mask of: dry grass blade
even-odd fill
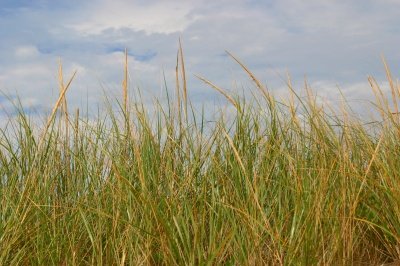
[[[123,101],[124,105],[123,106],[125,114],[127,114],[128,104],[128,54],[127,49],[125,49],[124,60],[124,77],[122,85],[123,89]]]
[[[254,83],[255,83],[257,87],[263,94],[266,98],[270,100],[271,98],[265,86],[262,85],[262,84],[255,76],[241,61],[228,51],[225,52],[238,63],[245,71],[251,78]]]
[[[67,91],[77,72],[76,70],[71,77],[69,81],[60,94],[58,99],[55,104],[53,108],[50,116],[45,126],[41,139],[40,139],[38,144],[36,153],[38,153],[44,140],[48,130],[56,114],[56,112],[60,105]]]
[[[216,90],[220,93],[230,102],[234,105],[236,109],[239,109],[239,106],[237,102],[229,95],[222,89],[218,87],[218,86],[214,84],[210,81],[198,75],[194,75],[202,81],[210,86]]]
[[[399,112],[398,103],[397,99],[399,95],[398,95],[399,93],[393,81],[391,73],[386,61],[384,57],[382,55],[382,60],[384,65],[387,79],[388,80],[392,96],[393,105],[395,110],[394,109],[394,113],[398,113]]]
[[[181,94],[180,90],[179,75],[179,51],[178,49],[176,60],[175,74],[176,92],[177,100],[177,104],[178,120],[181,121]]]
[[[79,112],[79,108],[77,108],[75,112],[75,116],[74,131],[74,141],[75,151],[79,150],[78,149],[78,144],[79,128],[79,117],[80,113]]]
[[[368,79],[370,86],[371,87],[375,97],[375,99],[378,105],[380,114],[382,118],[385,118],[384,108],[385,102],[384,96],[381,89],[380,90],[379,86],[376,81],[373,77],[369,76]]]
[[[368,174],[369,174],[373,163],[375,160],[382,142],[384,138],[384,134],[382,133],[381,137],[380,137],[378,142],[372,154],[372,156],[368,164],[367,168],[365,172],[359,189],[355,199],[354,202],[352,210],[352,214],[354,214],[356,210],[360,195],[367,181]]]
[[[179,52],[180,56],[181,72],[183,84],[183,93],[184,107],[185,117],[187,121],[187,110],[188,106],[187,91],[186,70],[185,72],[184,58],[182,46],[180,38],[179,41]]]
[[[238,162],[241,169],[246,178],[246,180],[249,180],[247,173],[242,160],[238,151],[236,148],[234,143],[232,139],[226,131],[226,130],[223,129],[222,132],[224,136],[225,136],[228,141],[229,145],[231,148],[237,161]]]
[[[67,104],[67,100],[64,94],[61,104],[62,112],[61,116],[64,116],[64,124],[65,136],[64,149],[68,151],[69,143],[70,143],[69,136],[69,117]],[[64,88],[63,70],[62,65],[61,59],[59,59],[59,88],[60,94],[63,92]],[[66,158],[66,162],[68,166],[70,162],[70,157],[68,153],[65,154]],[[69,168],[67,168],[68,177],[69,175]],[[61,124],[60,122],[60,126],[61,128]]]
[[[59,61],[59,90],[61,94],[63,90],[64,89],[63,72],[62,63],[60,58]],[[61,105],[63,110],[63,113],[66,118],[66,123],[68,123],[68,113],[67,102],[66,97],[63,97]]]

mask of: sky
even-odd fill
[[[145,102],[151,102],[152,97],[164,97],[164,74],[169,90],[174,90],[176,56],[180,37],[183,46],[191,100],[198,106],[205,104],[216,106],[227,103],[214,91],[198,80],[194,75],[201,75],[229,91],[249,90],[251,83],[240,68],[224,51],[229,51],[245,63],[270,90],[281,97],[286,97],[285,78],[289,72],[295,87],[301,90],[305,77],[316,93],[335,102],[339,97],[338,87],[342,90],[351,103],[356,105],[361,101],[370,99],[372,94],[367,81],[368,75],[373,75],[387,91],[385,74],[381,56],[385,57],[395,77],[400,67],[400,15],[400,0],[352,0],[348,1],[330,0],[212,0],[167,0],[94,0],[88,1],[32,0],[0,0],[0,114],[6,112],[10,106],[10,102],[19,98],[23,105],[31,110],[48,111],[55,102],[58,92],[57,72],[58,60],[62,60],[66,79],[77,69],[77,76],[67,94],[69,106],[83,108],[96,106],[104,102],[104,95],[120,97],[123,74],[123,52],[126,47],[129,53],[130,89],[141,88]]]

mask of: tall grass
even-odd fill
[[[342,110],[336,112],[320,103],[306,84],[307,98],[299,97],[288,80],[289,99],[286,103],[278,102],[245,65],[231,54],[253,81],[256,89],[252,97],[245,98],[230,94],[204,78],[199,78],[223,95],[236,108],[232,120],[226,120],[222,113],[215,123],[207,123],[204,114],[195,111],[188,97],[182,48],[180,48],[176,68],[176,100],[169,98],[167,107],[155,102],[155,116],[150,116],[142,103],[128,103],[128,61],[125,61],[122,102],[118,111],[109,108],[109,112],[93,121],[79,115],[79,110],[69,115],[65,96],[74,76],[65,85],[60,64],[60,96],[47,122],[38,133],[22,109],[18,107],[19,116],[10,118],[8,127],[0,132],[0,265],[154,265],[262,265],[375,265],[398,260],[400,256],[400,127],[397,103],[400,92],[386,65],[393,101],[391,105],[374,78],[368,79],[376,96],[376,103],[371,105],[381,116],[376,123],[366,125],[354,116],[344,102]]]

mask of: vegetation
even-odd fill
[[[248,69],[233,56],[255,84],[252,98],[232,95],[203,78],[198,77],[224,96],[235,111],[231,120],[225,118],[223,111],[213,123],[205,120],[204,113],[194,109],[188,99],[183,56],[180,48],[176,76],[176,90],[172,101],[170,96],[166,107],[156,101],[155,114],[149,115],[142,103],[134,104],[128,100],[127,61],[125,66],[124,97],[117,111],[110,107],[108,113],[92,121],[76,112],[69,113],[65,94],[73,78],[64,84],[60,64],[60,96],[46,123],[40,128],[34,127],[28,115],[18,106],[18,117],[11,117],[6,128],[1,130],[0,141],[0,265],[215,265],[223,264],[232,265],[375,265],[392,262],[400,258],[400,120],[397,103],[400,91],[387,70],[393,100],[390,104],[374,78],[368,79],[377,99],[371,106],[381,115],[374,123],[366,124],[352,113],[344,100],[342,108],[338,111],[321,104],[306,84],[307,98],[299,97],[288,80],[288,93],[290,100],[285,103],[276,100]]]

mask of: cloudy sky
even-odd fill
[[[195,104],[216,103],[214,91],[195,79],[194,74],[202,75],[229,90],[246,89],[251,85],[238,66],[225,54],[226,49],[242,60],[272,90],[280,94],[285,84],[282,78],[289,71],[297,88],[301,89],[305,75],[316,92],[334,99],[337,95],[336,86],[340,87],[350,99],[355,101],[368,98],[370,92],[367,81],[367,75],[373,75],[385,86],[385,75],[380,56],[385,55],[395,77],[400,69],[400,0],[353,0],[347,1],[321,0],[198,0],[194,1],[188,0],[93,0],[89,1],[69,0],[0,0],[0,91],[13,98],[19,97],[24,105],[41,110],[47,110],[57,97],[57,70],[58,58],[62,59],[66,78],[77,69],[77,78],[68,92],[68,100],[72,106],[85,106],[88,102],[92,106],[103,101],[103,93],[119,96],[123,74],[123,50],[127,47],[129,54],[131,88],[138,87],[147,95],[162,97],[163,72],[170,90],[174,89],[174,71],[179,38],[181,37],[184,49],[190,94]],[[4,108],[8,103],[1,94],[0,105]]]

